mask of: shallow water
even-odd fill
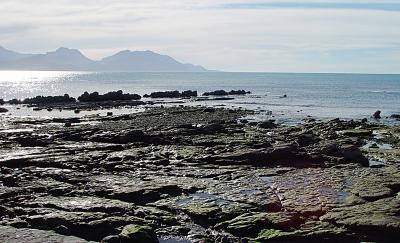
[[[227,90],[236,89],[243,89],[251,91],[253,95],[243,96],[236,96],[234,100],[188,102],[194,105],[224,105],[228,107],[241,107],[258,110],[262,113],[256,117],[298,120],[310,116],[318,118],[360,118],[369,117],[376,110],[381,110],[383,117],[400,112],[400,75],[335,74],[305,74],[283,73],[228,73],[222,72],[200,73],[128,73],[74,72],[0,71],[0,98],[7,99],[32,97],[38,95],[60,95],[67,93],[76,98],[85,91],[103,93],[120,89],[126,92],[144,94],[154,91],[173,90],[196,90],[200,93],[221,89]],[[283,94],[287,94],[287,98],[281,98]],[[266,111],[273,111],[271,115]]]

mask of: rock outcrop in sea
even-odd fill
[[[84,102],[91,102],[112,101],[133,100],[140,100],[141,96],[137,94],[132,94],[126,93],[124,94],[122,90],[118,90],[118,91],[111,92],[101,95],[97,92],[90,93],[86,92],[80,96],[78,98],[79,101]]]
[[[197,91],[188,90],[186,91],[180,92],[176,90],[177,91],[165,91],[153,92],[149,95],[144,95],[145,98],[185,98],[196,97],[198,96]]]
[[[208,92],[203,93],[203,96],[218,96],[235,95],[243,95],[252,93],[250,91],[240,90],[232,90],[228,92],[224,90],[218,90],[214,91]]]
[[[76,99],[72,97],[71,97],[67,94],[66,94],[62,96],[37,96],[33,98],[29,98],[25,99],[20,103],[24,104],[44,104],[63,103],[76,102]]]

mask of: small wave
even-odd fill
[[[286,107],[322,107],[326,107],[324,106],[319,105],[303,104],[291,104],[277,103],[273,103],[255,102],[241,102],[235,101],[237,102],[229,102],[229,103],[237,105],[258,105],[269,106]]]
[[[372,93],[380,93],[395,94],[400,94],[400,91],[386,90],[375,90],[371,91],[368,92]]]

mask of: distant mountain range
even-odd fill
[[[60,48],[54,51],[43,54],[24,54],[9,50],[0,46],[0,70],[35,70],[58,71],[116,71],[139,72],[202,72],[207,71],[204,67],[196,65],[180,63],[171,57],[166,55],[162,55],[149,51],[131,51],[127,50],[119,52],[111,56],[106,57],[99,61],[92,60],[83,55],[79,50],[66,48]]]

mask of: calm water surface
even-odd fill
[[[203,73],[145,73],[57,72],[17,71],[0,71],[0,98],[6,99],[32,97],[38,95],[61,95],[67,93],[76,98],[85,91],[102,93],[120,89],[126,92],[137,93],[141,95],[155,91],[174,90],[186,90],[190,89],[202,92],[220,89],[243,89],[251,91],[252,95],[241,97],[236,97],[235,100],[215,102],[193,102],[193,105],[201,104],[234,106],[262,110],[272,110],[274,117],[295,120],[309,115],[319,118],[361,118],[370,116],[375,110],[381,110],[384,117],[400,112],[400,75],[337,74],[304,74],[282,73],[233,73],[225,72]],[[287,98],[279,98],[286,93]]]

